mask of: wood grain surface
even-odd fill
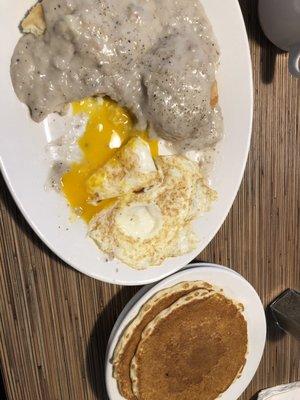
[[[1,366],[8,398],[12,400],[77,400],[106,399],[104,385],[103,364],[107,342],[112,326],[123,307],[138,289],[108,285],[84,276],[67,266],[48,250],[27,224],[14,203],[1,178],[0,232],[0,336]],[[286,287],[300,288],[300,82],[289,75],[287,67],[287,55],[280,52],[265,39],[259,27],[255,0],[240,0],[249,36],[253,63],[255,98],[253,135],[251,150],[243,182],[228,218],[215,238],[198,259],[228,265],[243,275],[257,290],[265,306]],[[262,362],[251,384],[240,399],[249,400],[262,388],[300,379],[300,349],[299,342],[287,335],[281,333],[269,322],[267,344]],[[244,99],[232,99],[233,103]]]

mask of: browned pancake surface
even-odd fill
[[[114,364],[114,376],[116,377],[119,391],[123,397],[129,400],[135,400],[136,398],[132,390],[132,384],[130,376],[130,365],[141,337],[142,332],[149,322],[153,320],[161,311],[168,307],[183,296],[193,291],[202,287],[204,289],[211,290],[211,286],[203,281],[202,283],[196,282],[191,285],[186,284],[186,288],[184,284],[179,291],[170,294],[165,297],[160,298],[158,297],[154,305],[149,309],[133,332],[129,340],[126,344],[118,359],[118,362]],[[147,308],[147,303],[143,306]]]
[[[210,297],[203,299],[197,299],[176,309],[169,315],[157,323],[152,333],[140,342],[135,358],[136,366],[136,373],[139,400],[214,400],[230,386],[244,365],[247,348],[247,324],[238,307],[230,300],[219,294],[215,294]]]

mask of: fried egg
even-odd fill
[[[112,198],[136,191],[139,191],[147,187],[153,186],[159,179],[159,175],[151,154],[151,150],[149,144],[145,140],[140,137],[134,137],[115,154],[104,166],[99,168],[87,181],[87,187],[88,191],[91,195],[90,201],[97,204],[101,200]]]
[[[149,150],[154,158],[158,153],[158,145],[156,140],[149,139],[147,131],[139,131],[134,128],[134,122],[129,112],[110,99],[88,98],[71,104],[73,117],[83,116],[86,120],[82,135],[76,141],[76,145],[80,152],[81,157],[75,161],[68,165],[67,171],[63,170],[63,174],[60,180],[61,185],[61,189],[69,204],[76,214],[87,222],[100,211],[111,204],[116,200],[109,198],[111,195],[101,196],[106,200],[94,202],[94,197],[97,192],[87,183],[90,177],[110,160],[115,156],[116,152],[132,138],[138,137],[142,140],[135,143],[142,143],[139,147],[145,152],[144,148],[148,145],[147,150]],[[59,167],[58,174],[62,171]]]
[[[155,164],[162,178],[157,184],[139,193],[131,193],[120,197],[106,209],[99,212],[91,221],[89,225],[89,235],[103,252],[122,261],[133,268],[142,269],[152,266],[159,265],[167,258],[181,255],[191,251],[195,248],[197,242],[191,226],[192,220],[199,214],[208,210],[211,203],[216,197],[216,193],[206,185],[197,163],[189,160],[182,156],[175,155],[171,156],[158,156],[155,160]]]
[[[62,192],[75,213],[88,223],[88,235],[108,257],[116,258],[135,269],[144,269],[151,266],[159,265],[167,258],[182,255],[191,251],[196,247],[197,240],[192,228],[192,221],[198,216],[209,210],[210,206],[216,195],[206,184],[198,163],[182,155],[168,153],[168,148],[164,148],[157,139],[150,139],[147,132],[136,131],[134,123],[129,113],[113,101],[106,99],[89,98],[71,105],[72,115],[63,118],[71,121],[70,130],[49,144],[48,151],[57,166],[53,182],[59,183]]]

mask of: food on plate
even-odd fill
[[[218,55],[213,43],[208,41],[206,36],[193,33],[189,30],[180,30],[160,39],[157,44],[145,57],[145,69],[143,81],[147,95],[145,111],[151,126],[163,138],[173,143],[180,150],[201,149],[215,145],[220,140],[222,133],[222,118],[217,105],[214,106],[217,88],[215,78],[215,72]]]
[[[220,109],[211,98],[212,88],[216,88],[215,74],[219,61],[219,50],[209,21],[200,3],[187,0],[163,0],[134,1],[128,0],[61,0],[58,4],[53,0],[42,0],[27,18],[35,19],[34,15],[38,12],[37,24],[33,24],[26,32],[32,32],[36,34],[25,34],[19,41],[12,56],[11,69],[12,82],[16,93],[20,100],[29,106],[34,121],[41,121],[51,112],[62,111],[67,103],[91,96],[106,95],[129,109],[135,115],[139,129],[146,129],[147,125],[154,128],[159,136],[172,142],[180,149],[196,149],[215,145],[222,137],[222,119]],[[46,30],[41,24],[42,15],[44,15]]]
[[[113,375],[117,382],[120,393],[127,400],[177,399],[184,400],[215,400],[236,380],[243,368],[246,360],[248,343],[247,323],[243,315],[243,306],[235,301],[226,297],[223,290],[201,281],[179,283],[172,287],[159,291],[142,306],[138,314],[126,328],[122,334],[117,344],[112,358],[113,368]]]
[[[197,241],[191,227],[192,220],[197,216],[209,210],[211,203],[216,197],[216,193],[206,185],[198,164],[180,155],[157,156],[157,141],[148,137],[146,132],[135,130],[130,117],[123,109],[110,100],[88,99],[73,105],[73,111],[76,115],[83,113],[89,115],[84,134],[78,140],[83,156],[81,160],[71,163],[62,177],[62,190],[71,205],[89,224],[89,235],[103,252],[122,261],[136,269],[140,269],[159,264],[168,257],[184,254],[194,249]]]
[[[218,105],[219,100],[218,91],[217,82],[215,81],[212,85],[211,89],[210,104],[211,107],[214,108]]]
[[[103,166],[98,169],[87,181],[88,192],[92,195],[90,201],[98,203],[99,201],[124,195],[129,193],[141,191],[144,188],[153,186],[159,182],[159,174],[151,154],[151,150],[149,145],[146,141],[139,137],[134,137],[125,145]]]
[[[118,384],[118,388],[122,396],[129,400],[135,400],[136,398],[132,390],[132,384],[130,376],[130,371],[131,361],[134,355],[144,329],[148,324],[152,320],[163,310],[183,296],[197,289],[209,293],[212,289],[210,284],[200,281],[193,281],[189,282],[182,282],[171,287],[160,291],[148,300],[141,308],[138,314],[128,326],[123,333],[114,351],[113,360],[113,374]]]
[[[23,20],[21,23],[21,26],[23,33],[30,33],[36,36],[38,36],[43,35],[46,29],[46,25],[44,17],[43,6],[39,3],[38,3],[30,10],[28,14]]]
[[[184,254],[194,249],[197,241],[191,226],[192,220],[198,215],[208,210],[216,195],[214,191],[205,184],[197,163],[191,161],[182,156],[172,155],[174,156],[159,156],[155,159],[155,163],[162,177],[161,182],[139,193],[133,193],[120,197],[109,207],[99,212],[91,221],[89,227],[89,235],[97,244],[101,250],[110,255],[137,269],[143,269],[150,266],[159,265],[167,258]]]
[[[11,79],[18,98],[29,107],[33,121],[40,122],[52,113],[60,114],[62,119],[71,121],[71,127],[66,123],[60,136],[47,146],[53,162],[48,185],[63,193],[72,210],[88,224],[88,235],[109,258],[115,258],[136,269],[143,269],[160,264],[168,258],[185,254],[196,248],[197,240],[192,228],[193,220],[209,210],[217,194],[207,184],[208,159],[223,135],[222,113],[218,104],[218,91],[216,72],[219,62],[219,49],[209,21],[201,4],[187,0],[146,0],[60,0],[42,0],[30,10],[21,23],[23,34],[16,46],[11,61]]]
[[[212,294],[196,290],[178,300],[155,317],[146,327],[143,332],[134,357],[131,363],[131,375],[133,392],[139,400],[153,400],[159,398],[173,400],[214,400],[230,386],[244,366],[247,349],[247,324],[242,314],[236,305],[220,293]]]
[[[93,190],[88,183],[90,177],[114,157],[127,142],[132,138],[143,148],[141,144],[147,142],[153,157],[157,156],[158,150],[157,140],[149,139],[147,132],[134,129],[132,119],[128,112],[114,102],[108,99],[90,98],[78,102],[72,103],[72,110],[75,118],[83,118],[83,133],[77,141],[77,143],[81,155],[70,163],[66,158],[66,153],[71,152],[73,144],[70,147],[67,143],[66,150],[62,152],[61,146],[55,152],[63,153],[63,157],[60,158],[58,164],[64,163],[64,170],[61,177],[62,191],[75,213],[81,217],[87,222],[102,209],[113,203],[114,200],[109,199],[96,203],[92,200],[98,195],[91,193]],[[129,154],[134,146],[128,146],[126,152],[126,158],[130,158]],[[136,152],[132,151],[131,158],[136,158]],[[139,142],[137,138],[143,139],[143,142]],[[109,183],[115,186],[115,181]],[[80,121],[76,120],[78,126]],[[57,180],[56,176],[52,180]]]

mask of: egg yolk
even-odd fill
[[[84,113],[89,117],[83,135],[78,139],[78,143],[83,155],[82,160],[78,163],[73,163],[68,171],[62,177],[62,190],[71,207],[74,209],[75,213],[88,222],[96,214],[101,210],[111,205],[116,199],[109,199],[101,201],[98,205],[93,205],[89,203],[89,194],[87,190],[86,183],[88,179],[97,169],[105,164],[115,153],[119,148],[127,142],[130,138],[138,136],[142,138],[148,142],[153,157],[158,156],[158,144],[156,140],[150,139],[146,131],[139,131],[134,128],[133,120],[129,112],[110,99],[104,99],[88,98],[78,102],[72,103],[72,111],[74,115]]]

